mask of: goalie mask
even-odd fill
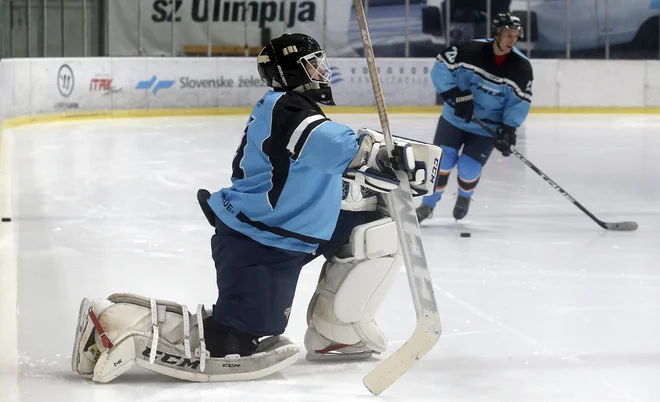
[[[263,82],[269,87],[295,91],[303,93],[318,102],[327,105],[334,105],[330,86],[332,73],[329,67],[325,53],[316,40],[306,34],[284,33],[270,41],[262,50],[258,56],[258,70]]]

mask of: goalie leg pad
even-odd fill
[[[91,301],[87,299],[82,300],[72,357],[72,370],[97,382],[109,382],[136,365],[158,373],[185,380],[203,382],[253,380],[278,371],[296,361],[299,353],[298,348],[283,336],[269,337],[262,341],[254,354],[246,357],[235,355],[212,359],[205,347],[203,318],[209,315],[200,304],[195,315],[190,315],[186,306],[171,302],[157,300],[129,294],[115,294],[104,300]]]
[[[96,311],[97,314],[108,308],[112,303],[107,300],[99,300],[94,302],[84,297],[79,309],[79,315],[71,358],[72,358],[71,365],[73,371],[88,378],[92,377],[95,365],[100,355],[100,351],[95,340],[95,328],[90,316],[90,311]]]
[[[403,261],[398,248],[396,227],[391,218],[384,218],[379,220],[358,226],[353,230],[349,242],[339,250],[336,256],[326,262],[322,271],[320,281],[309,305],[307,317],[309,327],[305,339],[308,360],[318,360],[319,356],[338,351],[347,354],[379,353],[385,351],[387,344],[387,339],[377,326],[374,317],[391,285]]]

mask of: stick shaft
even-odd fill
[[[441,332],[441,324],[425,253],[422,242],[421,233],[416,215],[408,177],[405,172],[397,171],[396,174],[401,186],[387,194],[387,201],[391,216],[396,223],[397,233],[417,318],[416,328],[407,342],[365,376],[363,382],[370,391],[377,395],[384,391],[411,368],[436,344]],[[382,90],[367,24],[365,12],[361,0],[354,0],[355,8],[365,55],[381,125],[390,157],[394,147]]]
[[[526,165],[530,168],[542,178],[556,190],[588,216],[602,228],[610,230],[621,230],[623,231],[636,230],[638,225],[634,222],[608,223],[600,220],[575,199],[571,195],[537,167],[518,151],[512,147],[512,154],[522,161]],[[474,115],[472,120],[476,122],[495,138],[496,133],[482,121]]]

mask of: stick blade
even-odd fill
[[[624,221],[626,222],[609,223],[605,223],[605,227],[607,230],[620,231],[634,231],[638,229],[638,225],[636,222],[630,221]]]
[[[441,334],[441,323],[439,314],[437,313],[419,318],[415,330],[410,338],[398,349],[383,361],[364,377],[363,382],[366,388],[374,395],[379,395],[383,392],[399,378],[408,371],[426,354],[432,349],[437,342]]]

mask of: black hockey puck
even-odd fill
[[[2,217],[2,220],[0,221],[5,222],[11,222],[11,218],[9,217]]]
[[[462,232],[461,234],[460,232],[460,237],[471,237],[471,233],[467,232]]]

